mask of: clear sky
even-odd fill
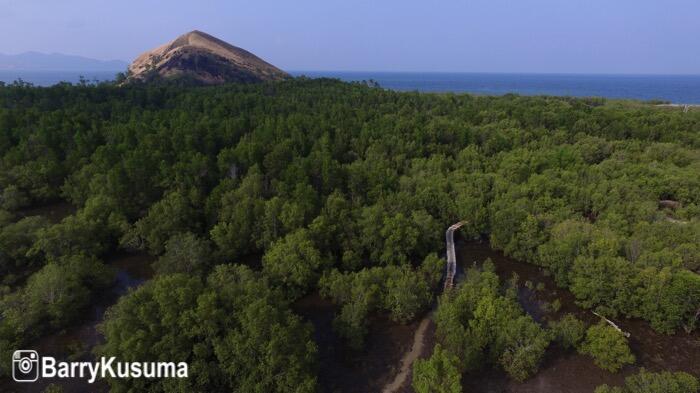
[[[285,70],[427,71],[700,74],[700,0],[447,0],[422,1],[406,0],[282,0],[175,0],[163,1],[141,0],[0,0],[0,53],[14,54],[26,51],[57,52],[103,59],[118,59],[130,61],[140,53],[166,42],[187,31],[199,29],[252,52]]]

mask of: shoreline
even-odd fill
[[[429,94],[468,94],[476,96],[500,96],[512,94],[526,97],[539,96],[581,98],[600,98],[613,101],[634,101],[655,106],[682,107],[686,105],[692,108],[700,106],[700,94],[695,93],[700,87],[700,76],[672,76],[640,75],[628,76],[622,75],[530,74],[468,73],[444,73],[428,72],[422,73],[394,72],[292,71],[291,74],[296,77],[304,75],[310,78],[328,78],[339,79],[346,82],[360,82],[364,80],[375,80],[381,88],[398,92],[417,92]],[[38,87],[48,87],[63,81],[77,84],[79,75],[84,75],[88,81],[113,81],[116,73],[108,71],[14,71],[0,70],[0,80],[8,85],[19,78]],[[687,82],[682,78],[691,78]]]

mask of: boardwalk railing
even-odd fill
[[[465,221],[461,221],[449,227],[446,231],[446,257],[447,261],[446,268],[446,272],[444,284],[444,290],[447,290],[453,287],[454,283],[454,279],[456,274],[456,254],[454,244],[454,231],[458,229],[467,223]]]

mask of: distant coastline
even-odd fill
[[[700,104],[700,75],[615,75],[593,74],[527,74],[505,73],[427,73],[405,72],[345,72],[323,71],[291,71],[294,76],[305,75],[312,77],[333,77],[348,81],[376,80],[383,88],[405,91],[469,93],[480,95],[502,95],[511,93],[523,95],[539,95],[589,97],[602,97],[612,99],[629,99],[645,101],[662,101],[675,104]]]
[[[472,73],[363,72],[327,71],[290,71],[293,76],[324,77],[337,78],[347,81],[375,80],[384,88],[400,91],[412,91],[442,93],[469,93],[479,95],[502,95],[506,94],[568,96],[583,97],[602,97],[612,99],[631,99],[645,101],[655,100],[680,105],[700,105],[700,75],[604,75],[550,74],[508,74]],[[107,81],[115,79],[116,71],[42,71],[0,70],[0,82],[10,83],[19,79],[40,86],[48,86],[63,81],[78,83],[81,75],[88,81]]]
[[[70,71],[46,71],[24,70],[0,70],[0,81],[8,84],[19,80],[39,86],[50,86],[62,82],[78,83],[82,78],[88,81],[95,81],[102,82],[114,80],[118,71],[98,71],[92,70]]]
[[[129,63],[119,60],[101,60],[80,56],[57,53],[25,52],[18,54],[6,54],[0,53],[0,71],[61,71],[72,72],[84,70],[105,71],[121,70],[126,69]]]

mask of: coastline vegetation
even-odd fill
[[[642,318],[665,335],[698,329],[700,309],[700,114],[599,99],[400,93],[365,84],[323,79],[298,78],[281,82],[217,87],[68,85],[39,88],[20,83],[0,86],[0,371],[7,376],[11,351],[72,323],[94,295],[111,285],[114,273],[104,260],[118,250],[139,250],[157,257],[156,278],[122,297],[107,314],[102,328],[107,340],[97,353],[149,359],[160,353],[190,363],[203,377],[186,381],[109,381],[116,392],[137,389],[163,390],[314,391],[316,387],[316,348],[310,327],[291,311],[291,302],[317,290],[340,305],[335,326],[352,347],[362,348],[367,317],[376,312],[405,323],[425,312],[438,292],[445,227],[466,219],[462,232],[468,237],[487,236],[492,246],[517,259],[546,268],[559,286],[570,289],[579,304],[609,317]],[[527,315],[487,267],[470,271],[452,295],[440,297],[436,318],[443,345],[434,357],[417,367],[426,373],[413,379],[422,387],[435,377],[479,367],[484,359],[520,381],[534,374],[553,335]],[[78,210],[54,225],[41,217],[21,217],[23,209],[57,201],[67,201]],[[584,339],[575,320],[562,322],[556,339],[575,347]],[[607,333],[590,331],[584,336],[594,357],[596,340]]]

